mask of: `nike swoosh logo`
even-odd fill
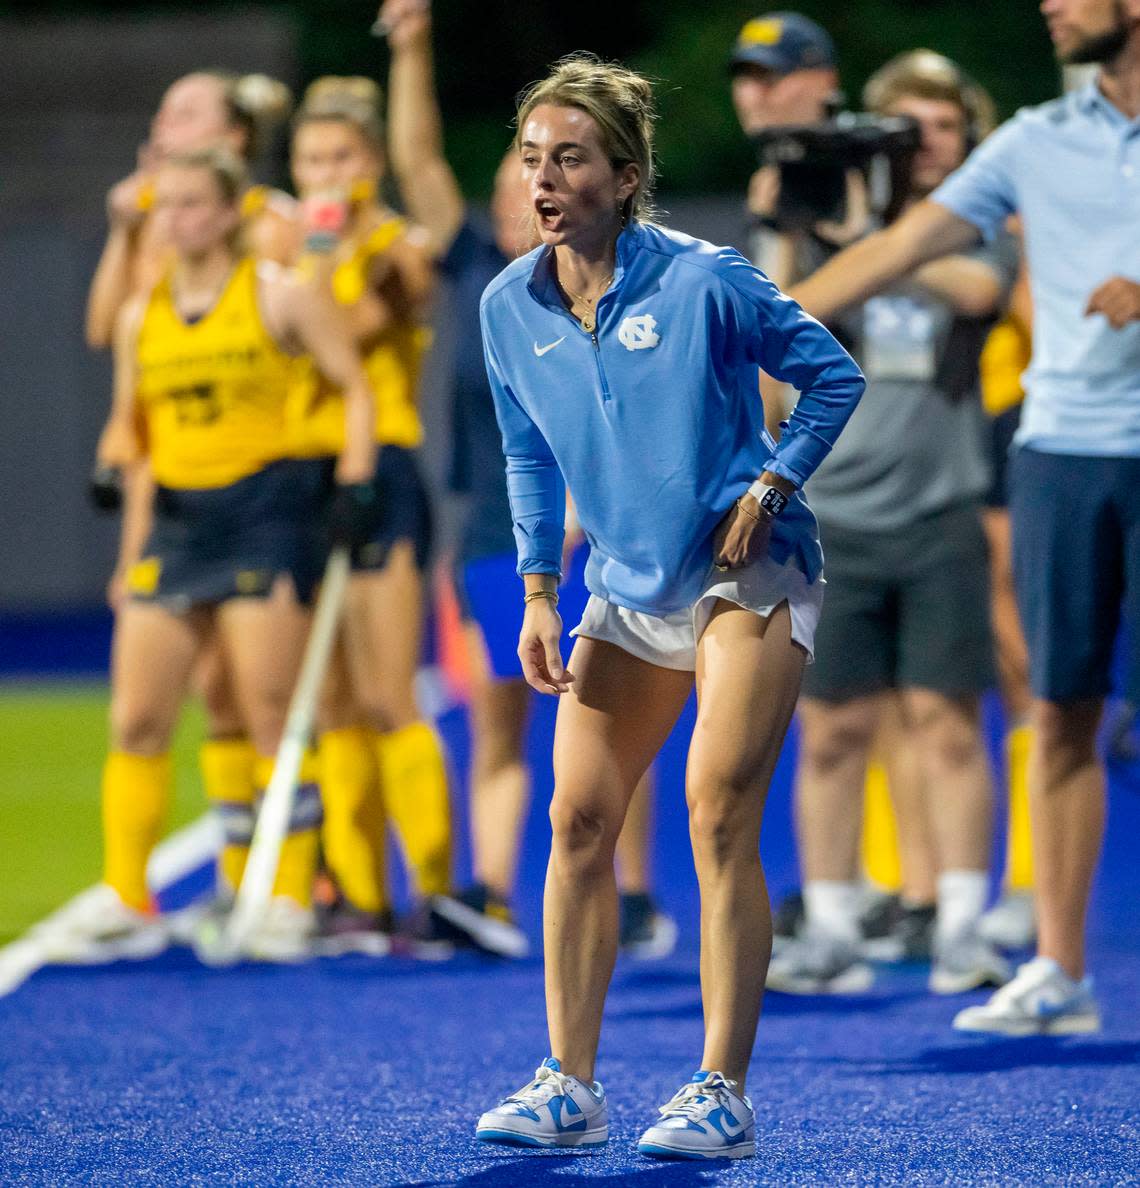
[[[534,344],[534,352],[536,357],[541,357],[560,344],[566,339],[563,335],[561,338],[545,346],[540,348],[536,341]]]

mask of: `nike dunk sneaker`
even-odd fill
[[[483,1114],[477,1123],[476,1136],[481,1141],[528,1147],[553,1148],[593,1148],[603,1146],[608,1138],[607,1104],[604,1090],[599,1082],[588,1085],[576,1078],[562,1072],[558,1060],[548,1057],[537,1070],[533,1081],[493,1109]]]
[[[652,1158],[675,1159],[733,1159],[751,1157],[755,1154],[755,1119],[751,1100],[736,1093],[737,1083],[714,1071],[699,1070],[660,1110],[661,1119],[642,1135],[637,1148],[641,1154]]]

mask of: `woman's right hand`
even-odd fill
[[[559,695],[568,691],[574,678],[563,666],[560,653],[562,621],[551,599],[541,598],[527,604],[518,647],[518,653],[527,683],[538,692],[549,695]]]

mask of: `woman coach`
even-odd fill
[[[526,609],[519,650],[530,685],[562,696],[554,748],[553,839],[544,908],[547,1008],[552,1054],[529,1085],[481,1117],[479,1138],[541,1147],[598,1145],[608,1139],[605,1092],[592,1078],[603,1007],[618,940],[613,851],[633,788],[675,723],[696,679],[698,714],[686,772],[691,834],[701,893],[701,974],[707,1036],[700,1071],[674,1097],[639,1144],[643,1154],[670,1157],[742,1157],[754,1151],[754,1116],[744,1089],[771,945],[771,922],[758,846],[765,792],[794,708],[820,605],[822,560],[814,519],[798,491],[825,455],[863,392],[861,373],[832,337],[738,254],[647,223],[652,182],[652,96],[649,82],[628,70],[577,54],[563,61],[520,102],[517,144],[542,246],[507,267],[483,294],[482,323],[488,369],[503,437]],[[568,670],[559,660],[557,599],[565,484],[572,488],[591,551],[586,577],[591,594]],[[756,368],[792,383],[803,394],[778,447],[764,432]]]

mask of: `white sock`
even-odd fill
[[[979,920],[985,909],[988,893],[988,873],[983,870],[948,870],[939,875],[937,882],[937,901],[936,936],[943,940],[952,940],[975,929]]]
[[[856,882],[820,881],[806,881],[803,892],[807,930],[811,933],[855,944],[859,940],[858,913],[860,899],[860,888]]]

